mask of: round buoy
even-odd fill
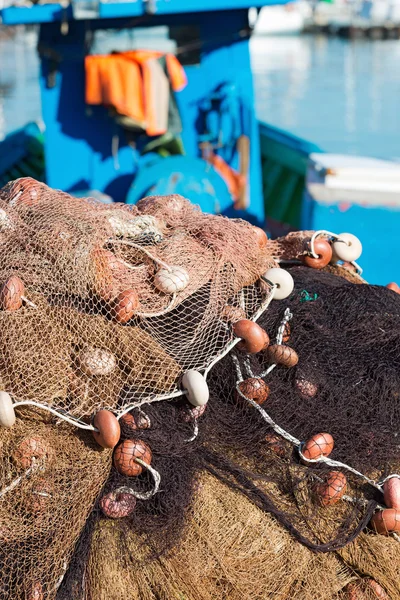
[[[137,294],[135,290],[130,289],[122,292],[117,296],[114,302],[112,313],[115,321],[121,324],[126,324],[133,317],[139,306],[139,299]]]
[[[81,370],[86,374],[92,376],[110,375],[113,372],[117,364],[116,358],[111,352],[98,348],[87,348],[80,353],[77,357],[77,362]]]
[[[120,426],[119,422],[113,413],[108,410],[102,409],[96,413],[93,422],[94,427],[96,427],[99,431],[93,431],[93,436],[97,443],[104,448],[109,448],[111,449],[115,447],[119,441],[120,437]]]
[[[294,349],[282,344],[275,344],[277,345],[272,345],[267,348],[267,354],[269,361],[273,364],[279,364],[285,366],[289,368],[295,366],[298,362],[299,359],[297,354]]]
[[[4,391],[0,391],[0,427],[11,428],[15,424],[16,418],[12,400],[9,394]]]
[[[332,258],[332,248],[328,241],[324,239],[319,239],[317,238],[314,242],[314,252],[318,255],[316,259],[311,253],[304,255],[302,259],[305,265],[312,268],[317,269],[321,269],[328,265]]]
[[[233,333],[243,341],[238,344],[239,349],[251,354],[259,352],[267,347],[269,343],[269,338],[267,333],[256,323],[250,320],[244,319],[236,322],[233,326]]]
[[[19,309],[22,305],[22,296],[24,296],[25,290],[24,284],[20,278],[16,276],[11,276],[4,282],[0,289],[0,305],[1,309],[11,312]]]
[[[387,535],[393,532],[400,532],[400,512],[394,508],[390,508],[376,512],[371,519],[371,524],[372,526],[378,534]]]
[[[273,297],[274,299],[278,300],[287,298],[292,292],[294,288],[294,283],[292,275],[287,271],[281,268],[271,268],[265,272],[263,276],[276,286],[274,290]]]
[[[238,387],[241,392],[248,398],[256,402],[257,404],[261,405],[267,400],[270,391],[269,386],[265,383],[263,379],[259,378],[249,378],[239,383]]]
[[[172,266],[169,270],[165,268],[161,268],[155,275],[154,282],[155,287],[160,291],[167,294],[171,294],[179,292],[185,289],[189,282],[189,275],[184,268],[177,266]]]
[[[388,508],[392,508],[400,510],[400,479],[397,477],[391,477],[385,481],[383,486],[384,494],[384,499],[385,503]]]
[[[206,404],[201,406],[192,406],[188,405],[181,408],[181,417],[182,421],[188,423],[196,420],[200,418],[206,410],[207,406]]]
[[[334,441],[332,436],[328,433],[320,433],[311,437],[304,445],[302,449],[302,454],[304,458],[310,460],[314,460],[319,458],[323,456],[329,456],[334,448]]]
[[[50,448],[46,441],[38,436],[32,436],[22,440],[15,450],[12,456],[14,463],[19,467],[25,469],[31,468],[35,461],[40,461],[50,457]]]
[[[134,512],[136,505],[136,499],[132,494],[116,490],[106,494],[100,499],[99,506],[105,516],[114,519],[124,518],[130,515]]]
[[[316,486],[315,490],[319,503],[323,506],[330,506],[335,504],[342,498],[345,493],[347,485],[347,480],[344,474],[338,471],[331,471],[327,476],[325,481]]]
[[[196,407],[199,406],[203,406],[208,403],[209,395],[209,388],[203,376],[197,370],[189,370],[182,376],[182,386],[184,389],[189,403]]]
[[[338,235],[338,239],[333,242],[332,247],[335,254],[339,259],[346,262],[350,262],[357,261],[360,257],[362,253],[362,245],[359,239],[355,235],[348,233],[342,233]]]
[[[128,439],[120,443],[114,451],[114,463],[115,467],[119,473],[128,477],[138,476],[142,473],[143,467],[134,459],[138,458],[150,465],[152,458],[152,453],[150,447],[144,442],[140,440],[132,440]]]

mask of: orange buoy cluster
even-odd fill
[[[357,260],[361,256],[362,250],[362,246],[360,240],[352,234],[346,233],[341,233],[330,243],[327,238],[317,237],[314,241],[312,249],[311,238],[306,241],[306,250],[302,257],[302,262],[307,266],[316,269],[321,269],[327,266],[330,262],[335,263],[342,261],[345,263],[351,263]]]
[[[104,448],[115,448],[113,459],[114,466],[118,472],[126,477],[137,477],[143,472],[143,465],[136,460],[138,459],[149,465],[152,460],[152,453],[150,448],[144,441],[136,439],[126,439],[120,442],[121,431],[119,421],[111,411],[103,409],[96,414],[93,420],[93,424],[97,431],[92,432],[97,443]],[[99,504],[101,510],[105,516],[115,519],[123,518],[132,514],[136,506],[136,497],[126,488],[121,488],[103,495]],[[121,417],[122,425],[131,430],[148,429],[151,425],[150,419],[145,415],[140,414],[136,416],[128,413]]]
[[[397,477],[391,477],[385,481],[383,486],[384,498],[385,503],[388,508],[376,512],[371,519],[371,525],[376,532],[383,535],[388,535],[393,532],[400,532],[400,479]]]

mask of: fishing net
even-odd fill
[[[245,221],[207,215],[180,196],[146,197],[134,207],[99,204],[90,199],[77,199],[25,177],[0,190],[0,378],[3,392],[0,396],[0,519],[1,553],[0,598],[18,600],[78,600],[256,598],[375,598],[379,584],[386,597],[400,598],[398,544],[396,533],[384,537],[373,532],[368,522],[385,513],[384,482],[400,468],[397,434],[399,386],[400,298],[394,291],[363,283],[356,264],[329,259],[321,266],[320,255],[336,238],[327,232],[299,232],[274,241]],[[295,285],[286,298],[278,300],[279,284],[272,275],[281,265],[291,274]],[[396,519],[398,505],[390,504],[391,516]]]

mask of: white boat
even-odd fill
[[[254,28],[255,35],[262,35],[297,34],[302,32],[306,24],[312,15],[312,9],[309,3],[302,0],[289,3],[285,5],[265,6],[259,11],[254,8],[250,9],[249,14],[250,25]]]

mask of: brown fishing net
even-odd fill
[[[353,264],[325,265],[322,271],[300,265],[320,258],[312,255],[311,231],[272,241],[246,222],[207,215],[179,196],[145,198],[135,207],[99,204],[89,199],[76,199],[27,178],[10,183],[0,191],[0,386],[13,400],[12,410],[0,393],[0,530],[1,548],[0,600],[189,600],[271,598],[327,599],[400,598],[400,557],[397,537],[374,534],[368,526],[374,511],[384,508],[383,480],[400,469],[398,440],[400,369],[400,297],[393,291],[364,284]],[[278,288],[263,274],[279,263],[294,277],[294,289],[285,300],[272,300]],[[327,246],[332,242],[325,231],[319,238]]]

